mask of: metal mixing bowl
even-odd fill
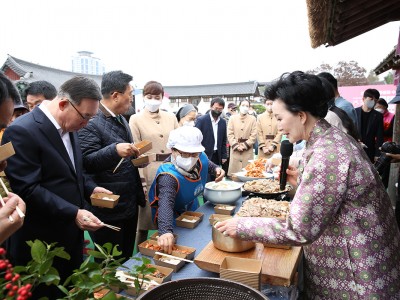
[[[238,239],[235,239],[228,236],[225,236],[213,226],[212,227],[212,240],[214,244],[215,247],[220,250],[228,252],[243,252],[251,249],[255,247],[255,243],[251,241],[246,241]]]
[[[209,182],[205,185],[204,194],[204,198],[214,204],[233,204],[238,200],[239,200],[242,194],[241,187],[242,186],[234,182],[223,182],[229,185],[229,189],[217,189],[213,188],[217,184],[214,182]]]

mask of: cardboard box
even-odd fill
[[[185,213],[184,211],[181,215],[191,216],[198,217],[200,220],[201,221],[203,220],[204,214],[199,212],[187,211]]]
[[[173,250],[172,253],[173,256],[177,256],[181,257],[178,255],[174,255],[177,254],[182,254],[186,256],[182,257],[190,260],[193,260],[195,255],[196,249],[196,248],[186,246],[178,245],[177,244],[173,246],[180,251]],[[184,251],[184,253],[181,252]]]
[[[194,228],[199,224],[200,220],[201,219],[197,217],[189,216],[182,215],[177,218],[176,219],[176,226],[193,229]],[[192,220],[194,220],[194,222],[183,221],[183,219]]]
[[[134,159],[131,160],[132,164],[137,167],[142,165],[150,163],[156,161],[156,154],[154,153],[147,153],[139,156],[138,158]]]
[[[91,198],[91,204],[94,206],[102,207],[107,208],[114,208],[118,203],[120,195],[112,195],[104,193],[93,193],[90,198]],[[106,200],[102,198],[106,197],[113,200]]]
[[[163,256],[162,256],[158,254],[154,256],[153,259],[156,265],[157,265],[170,268],[174,270],[174,272],[177,272],[184,266],[185,262],[186,261],[179,261],[179,263],[177,264],[173,264],[160,260]],[[185,258],[185,255],[178,253],[174,253],[174,256],[178,257]],[[163,258],[167,259],[169,258],[165,257]]]
[[[220,267],[220,278],[226,279],[241,283],[249,286],[258,290],[260,290],[261,284],[261,279],[262,261],[260,260],[246,258],[232,257],[228,256],[224,258]]]
[[[219,204],[214,207],[214,210],[216,214],[231,215],[234,213],[236,206],[228,205]]]
[[[139,155],[141,155],[152,149],[152,142],[147,140],[143,140],[143,141],[134,144],[134,145],[139,151]]]
[[[160,251],[161,248],[158,245],[157,241],[155,241],[150,239],[148,240],[147,240],[138,245],[139,252],[143,255],[150,256],[154,256],[155,254],[155,252]]]
[[[152,234],[149,239],[156,241],[157,241],[157,237],[159,236],[158,231],[154,231],[156,232]],[[174,238],[174,244],[176,244],[178,239],[178,235],[177,234],[173,234]]]
[[[147,266],[153,268],[158,269],[156,270],[166,276],[161,278],[153,276],[154,275],[148,275],[144,276],[151,280],[153,280],[160,284],[166,282],[171,281],[172,275],[172,274],[174,271],[174,270],[168,267],[164,267],[159,265],[150,264]]]
[[[209,221],[212,226],[213,226],[215,222],[219,221],[223,221],[231,218],[233,217],[229,215],[217,214],[211,214],[209,218]]]
[[[13,155],[15,154],[15,152],[13,146],[11,142],[9,142],[1,146],[0,147],[0,161],[6,160],[7,159]]]

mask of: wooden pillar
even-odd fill
[[[389,181],[388,188],[388,193],[392,202],[393,206],[395,205],[397,197],[397,190],[395,186],[395,183],[397,183],[399,174],[399,170],[400,164],[396,162],[396,164],[392,163],[391,165]],[[400,104],[397,104],[396,107],[395,118],[393,134],[393,141],[397,143],[398,144],[400,144]]]

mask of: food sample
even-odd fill
[[[149,274],[152,276],[158,278],[163,278],[167,276],[161,272],[160,271],[156,269],[152,274]],[[151,265],[147,265],[148,268],[152,268],[152,266]]]
[[[248,177],[260,178],[264,178],[265,176],[264,172],[266,171],[266,167],[267,159],[265,158],[261,158],[256,160],[255,160],[247,165],[245,168],[246,171],[245,176]]]
[[[282,191],[280,189],[280,185],[279,181],[275,180],[266,179],[263,179],[259,180],[254,180],[246,182],[243,187],[245,191],[266,194],[271,194],[289,191],[291,188],[288,186],[286,186],[286,189]]]
[[[163,251],[159,245],[148,243],[150,242],[146,242],[143,246],[143,247],[148,249],[153,250],[160,252],[164,252]],[[175,252],[187,255],[191,253],[191,251],[190,250],[178,249],[174,244],[172,247],[172,251],[176,251]]]
[[[194,223],[198,221],[196,219],[192,219],[182,218],[181,221],[186,222]]]
[[[286,201],[281,201],[271,200],[259,198],[252,198],[244,202],[242,206],[237,213],[236,216],[243,217],[264,217],[273,218],[286,219],[289,214],[290,203]]]
[[[235,206],[221,205],[219,205],[218,208],[221,209],[227,210],[231,210],[235,208]]]
[[[207,183],[206,186],[208,189],[217,190],[232,190],[236,189],[240,187],[241,186],[233,182],[221,181],[217,183],[213,182]]]
[[[159,260],[166,263],[170,264],[177,265],[182,261],[178,259],[174,259],[166,257],[160,257]]]
[[[113,201],[114,199],[108,197],[104,197],[100,199],[105,200]]]

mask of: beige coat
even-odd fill
[[[229,144],[231,145],[230,156],[230,160],[228,172],[228,176],[232,176],[232,173],[239,172],[248,164],[248,161],[254,159],[253,150],[253,144],[255,143],[257,135],[256,118],[253,116],[247,114],[243,116],[242,114],[238,114],[230,117],[227,130]],[[245,148],[245,150],[241,152],[237,151],[239,145],[243,145]],[[242,139],[242,142],[239,140]]]
[[[178,127],[178,123],[174,114],[160,110],[159,112],[151,113],[145,108],[141,113],[132,115],[129,121],[129,125],[135,142],[146,140],[152,141],[152,148],[149,152],[160,154],[170,154],[171,152],[166,146],[170,132]],[[148,191],[155,177],[156,172],[158,168],[162,163],[162,161],[151,162],[147,167],[138,170],[140,170],[141,177],[145,180],[147,187]],[[139,214],[138,229],[141,230],[153,229],[151,218],[151,212],[148,204],[145,209],[139,207]]]
[[[258,116],[257,123],[257,135],[259,144],[259,148],[258,157],[261,158],[269,158],[275,153],[279,152],[279,147],[282,136],[282,132],[278,132],[277,125],[277,121],[273,114],[268,112],[265,112]],[[276,145],[276,149],[270,154],[265,154],[263,151],[263,146],[268,148],[272,145]]]

